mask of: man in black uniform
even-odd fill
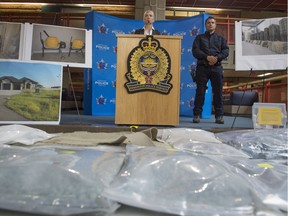
[[[221,63],[222,60],[228,57],[229,53],[229,48],[225,39],[221,36],[215,33],[216,25],[216,21],[214,17],[208,17],[205,22],[206,32],[197,36],[194,40],[192,50],[193,56],[197,59],[196,78],[196,82],[197,86],[193,112],[194,114],[193,123],[200,123],[200,116],[202,112],[205,98],[205,94],[207,87],[207,82],[210,80],[212,88],[213,98],[213,102],[215,113],[215,122],[219,124],[224,124],[223,115],[223,103],[222,99],[223,79],[223,69]]]

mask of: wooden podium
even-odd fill
[[[170,74],[173,76],[170,82],[173,86],[171,90],[168,94],[162,94],[158,92],[146,91],[137,92],[132,94],[128,92],[125,86],[127,79],[125,76],[128,70],[127,66],[127,62],[129,54],[134,48],[138,46],[140,41],[147,36],[142,35],[128,34],[117,34],[117,63],[116,86],[116,101],[115,120],[115,124],[130,125],[158,125],[175,126],[179,125],[180,86],[180,77],[181,43],[182,36],[169,36],[155,35],[154,38],[160,42],[160,46],[164,48],[170,56],[171,61],[170,70]]]

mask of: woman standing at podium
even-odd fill
[[[149,10],[145,11],[143,16],[143,20],[145,24],[143,28],[135,30],[135,34],[154,35],[160,35],[160,31],[156,30],[153,26],[154,20],[154,12],[152,10]]]

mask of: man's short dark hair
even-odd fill
[[[216,20],[213,16],[209,16],[205,21],[205,24],[207,24],[208,20],[212,19]]]

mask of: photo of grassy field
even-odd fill
[[[37,94],[30,90],[25,90],[21,93],[10,98],[7,102],[7,107],[28,119],[35,121],[56,121],[59,116],[59,97],[60,89],[43,89]]]

